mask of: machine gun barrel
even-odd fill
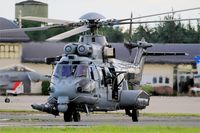
[[[57,116],[59,115],[59,112],[57,110],[53,109],[53,107],[43,104],[42,105],[32,104],[31,106],[32,108],[40,111],[49,113],[54,115]]]

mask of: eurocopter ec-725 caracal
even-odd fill
[[[56,24],[51,26],[43,27],[41,29],[45,29],[62,26],[79,27],[48,39],[47,41],[59,41],[71,36],[84,32],[84,35],[80,36],[79,42],[66,44],[64,48],[64,55],[46,59],[46,63],[55,65],[55,68],[51,78],[50,95],[46,103],[41,105],[33,104],[31,108],[52,114],[56,116],[60,113],[64,113],[64,121],[67,122],[73,121],[77,122],[80,121],[80,112],[85,112],[87,113],[97,111],[106,111],[125,110],[126,114],[131,117],[133,121],[138,121],[138,110],[144,109],[149,105],[150,97],[145,91],[139,89],[145,58],[147,56],[174,55],[185,55],[185,53],[150,53],[146,50],[153,45],[148,43],[143,39],[135,43],[130,42],[126,43],[126,46],[137,49],[136,55],[133,63],[125,62],[115,59],[115,49],[106,41],[106,37],[98,33],[98,29],[104,26],[112,26],[117,25],[130,24],[130,28],[134,24],[150,23],[172,21],[196,20],[197,19],[192,19],[153,21],[132,21],[137,19],[154,16],[198,9],[200,8],[195,8],[191,9],[188,9],[140,17],[124,19],[115,19],[105,20],[105,17],[97,13],[89,13],[84,15],[80,18],[82,22],[74,22],[68,21],[34,17],[22,17],[22,19]],[[22,29],[26,31],[34,30],[34,28]],[[132,85],[133,90],[129,90],[129,85]],[[36,28],[37,30],[41,28]]]

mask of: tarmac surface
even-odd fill
[[[47,96],[18,96],[16,97],[10,97],[12,103],[4,103],[4,97],[0,97],[0,111],[5,110],[10,110],[14,112],[1,112],[0,115],[0,127],[9,127],[13,126],[22,127],[26,126],[47,127],[62,127],[67,126],[80,127],[84,126],[103,125],[110,125],[133,126],[138,125],[143,126],[147,125],[180,126],[190,126],[200,127],[200,116],[179,116],[163,117],[165,116],[160,117],[156,116],[157,117],[150,116],[140,115],[139,122],[132,122],[131,118],[125,115],[124,116],[124,111],[117,111],[106,113],[92,113],[88,116],[82,112],[80,122],[68,122],[70,123],[63,122],[63,115],[56,117],[56,118],[52,115],[44,113],[34,112],[33,113],[29,112],[15,112],[13,110],[18,110],[33,111],[30,105],[33,103],[45,103]],[[200,97],[151,97],[150,106],[140,112],[144,113],[179,113],[200,114]]]

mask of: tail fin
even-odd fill
[[[14,82],[12,88],[13,91],[16,91],[17,87],[19,87],[21,84],[21,82]]]

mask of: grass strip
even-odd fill
[[[56,127],[50,128],[10,128],[0,128],[0,133],[200,133],[200,127],[178,127],[160,126],[120,126],[104,125],[106,126],[101,126],[83,127],[78,127],[80,128],[73,127],[55,128]]]

